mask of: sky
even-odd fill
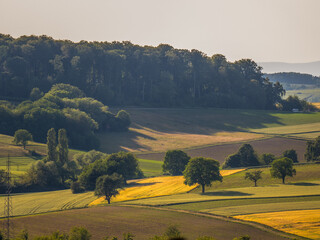
[[[22,35],[47,35],[57,39],[68,39],[76,42],[81,40],[94,41],[130,41],[135,44],[156,46],[162,43],[169,44],[176,48],[183,49],[197,49],[210,56],[217,53],[225,55],[229,61],[245,58],[250,58],[258,62],[267,62],[271,61],[295,63],[311,62],[320,60],[320,0],[314,0],[89,0],[0,0],[0,33],[9,34],[14,37],[18,37]]]

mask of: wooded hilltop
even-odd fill
[[[77,43],[67,40],[56,40],[47,36],[22,36],[18,38],[14,38],[9,35],[0,34],[0,95],[2,99],[23,101],[28,98],[33,88],[38,88],[43,92],[48,92],[53,85],[59,83],[70,84],[77,87],[84,92],[87,97],[92,97],[109,106],[134,106],[161,107],[191,107],[195,106],[204,107],[242,108],[265,109],[274,109],[285,92],[281,84],[270,82],[261,72],[262,68],[249,58],[233,62],[228,62],[224,55],[217,54],[210,57],[197,50],[188,50],[176,49],[169,45],[161,44],[156,47],[135,45],[129,42],[92,42],[82,41]]]

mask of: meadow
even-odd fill
[[[304,99],[308,101],[309,102],[320,102],[320,88],[310,88],[306,89],[290,90],[288,90],[286,92],[286,97],[292,95],[292,96],[295,95],[299,97],[300,99]]]
[[[75,208],[82,208],[87,206],[91,202],[96,199],[93,192],[89,192],[76,194],[72,194],[71,189],[54,191],[43,192],[27,193],[19,194],[15,194],[12,196],[13,212],[13,216],[27,215],[46,212],[63,210]],[[0,198],[0,205],[3,206],[6,196],[2,195]],[[3,213],[2,211],[0,217],[3,217]]]
[[[287,138],[279,137],[271,137],[273,138],[268,138],[250,141],[245,142],[252,145],[255,151],[259,154],[267,153],[271,153],[276,156],[280,156],[285,150],[290,149],[295,149],[297,153],[299,162],[304,162],[304,156],[306,149],[306,141],[304,140]],[[206,146],[197,148],[185,149],[184,150],[189,156],[194,157],[200,156],[212,158],[218,160],[221,164],[225,161],[226,157],[238,151],[238,150],[244,142],[238,142],[234,143],[217,144],[212,146]],[[165,151],[160,153],[138,153],[136,154],[139,158],[144,159],[149,159],[154,160],[163,161],[165,155]]]
[[[23,229],[28,229],[30,236],[40,235],[52,233],[58,229],[62,232],[68,232],[74,226],[84,226],[89,230],[92,235],[92,239],[102,239],[106,237],[116,236],[122,239],[122,235],[129,232],[133,234],[137,240],[145,240],[156,235],[162,235],[168,226],[172,225],[176,225],[183,235],[192,240],[202,236],[212,236],[218,240],[231,240],[238,236],[249,235],[256,240],[281,240],[288,239],[288,235],[262,227],[257,228],[250,225],[239,222],[215,217],[208,214],[192,214],[171,210],[171,211],[159,209],[111,205],[104,207],[94,207],[83,209],[77,209],[53,213],[49,213],[23,217],[13,218],[14,230],[16,233]]]
[[[173,109],[163,108],[159,109],[149,108],[127,108],[126,110],[131,114],[132,125],[128,132],[105,134],[99,136],[101,143],[101,150],[108,153],[123,150],[139,153],[144,152],[163,152],[169,149],[181,148],[185,149],[190,148],[234,142],[241,142],[267,137],[263,134],[253,132],[259,129],[264,129],[272,127],[290,126],[294,126],[302,124],[318,123],[320,118],[320,113],[297,113],[273,111],[250,110],[244,109],[216,109],[210,108],[206,109],[200,108]]]

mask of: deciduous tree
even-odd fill
[[[278,159],[274,161],[273,162],[270,171],[272,177],[282,179],[282,183],[285,184],[285,180],[286,176],[288,176],[292,177],[296,174],[296,170],[293,167],[293,161],[290,159],[286,157],[284,158]]]
[[[27,144],[29,140],[30,142],[32,139],[32,135],[27,130],[23,129],[20,129],[16,131],[14,135],[14,140],[13,140],[16,145],[17,143],[17,145],[21,143],[23,146],[24,148],[24,150]]]
[[[198,184],[201,185],[203,194],[205,191],[205,186],[211,186],[212,181],[222,181],[222,177],[219,170],[219,162],[213,159],[200,157],[195,157],[197,158],[192,158],[187,165],[185,170],[184,170],[183,174],[185,178],[185,182],[184,183],[190,186],[194,184]]]
[[[162,166],[163,172],[168,172],[172,175],[181,175],[185,168],[190,158],[186,153],[180,150],[170,150],[168,151],[167,151],[165,156],[164,161]]]
[[[298,162],[298,158],[297,153],[294,149],[288,149],[290,150],[285,150],[282,155],[282,157],[286,157],[291,159],[294,163],[297,163]]]
[[[320,159],[320,136],[318,136],[315,140],[307,142],[307,147],[305,155],[305,159],[309,162],[310,161],[319,161]]]
[[[260,170],[256,170],[251,172],[246,172],[245,177],[245,179],[247,179],[254,182],[254,186],[256,187],[257,185],[257,181],[261,179],[262,178],[261,173],[262,175],[262,171]]]
[[[115,173],[111,175],[106,175],[100,176],[97,180],[96,184],[95,195],[100,196],[104,196],[105,198],[108,202],[108,204],[110,204],[111,198],[114,197],[119,194],[118,189],[122,187],[124,183],[124,180],[122,176],[116,173]]]

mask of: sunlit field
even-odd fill
[[[117,196],[110,201],[115,202],[119,202],[133,200],[156,197],[161,196],[171,195],[188,192],[197,187],[199,185],[188,186],[184,184],[184,180],[185,180],[183,176],[162,176],[160,177],[150,178],[139,180],[134,180],[130,182],[130,186],[120,191],[118,196]],[[226,176],[243,170],[245,169],[237,169],[235,170],[222,170],[221,173],[222,176]],[[90,205],[95,205],[105,203],[104,196],[90,203]]]
[[[243,215],[235,216],[235,218],[247,221],[252,221],[264,224],[272,227],[279,230],[290,233],[309,238],[314,239],[320,239],[320,209],[313,210],[309,210],[289,211],[285,211],[266,213]]]

